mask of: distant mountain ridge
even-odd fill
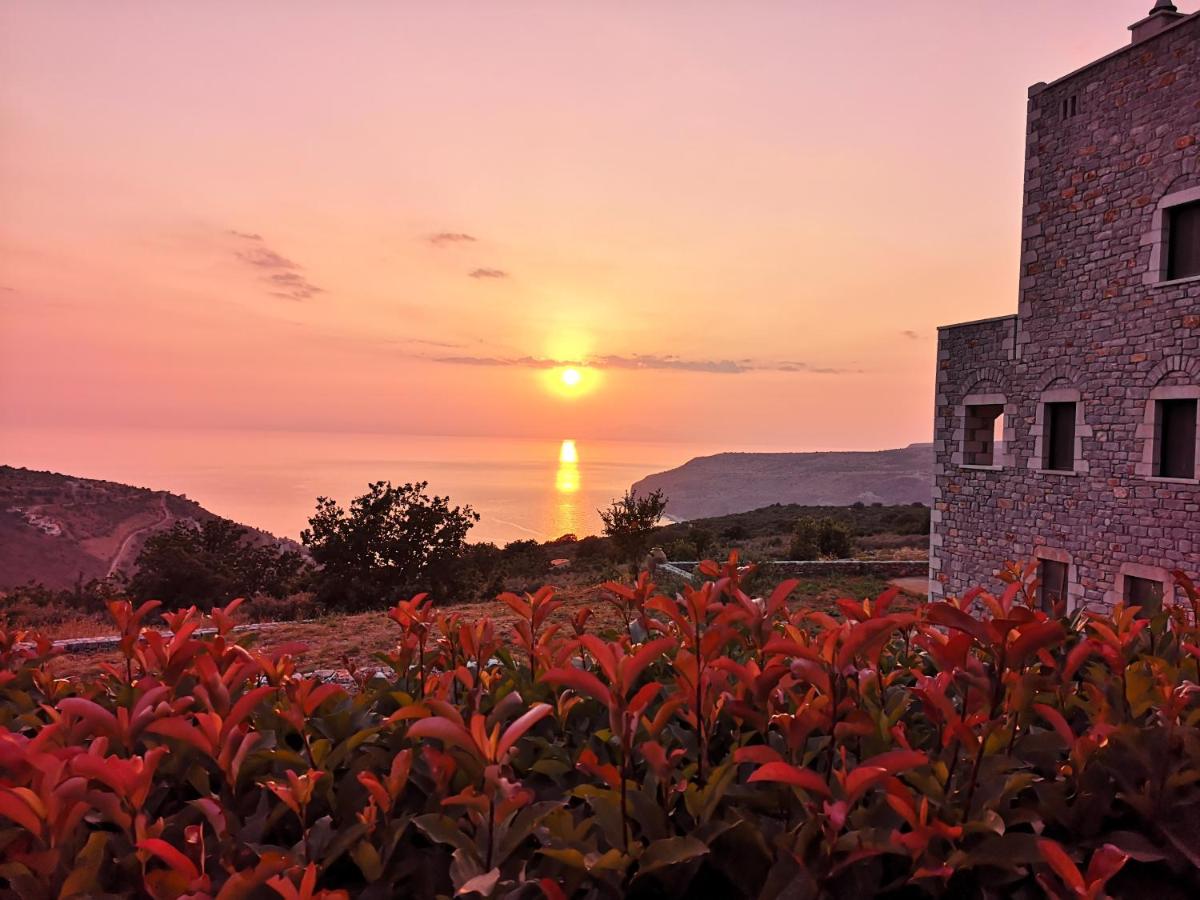
[[[856,502],[892,504],[930,503],[932,494],[933,444],[920,442],[904,448],[878,451],[845,451],[790,453],[759,453],[733,452],[695,458],[676,468],[641,479],[631,487],[639,495],[661,488],[669,499],[667,515],[675,520],[688,520],[748,511],[777,503],[811,506],[846,506]]]
[[[131,574],[141,550],[149,536],[172,527],[178,520],[199,523],[221,518],[184,496],[111,482],[0,465],[0,591],[35,581],[53,589],[63,589],[120,572]],[[293,542],[245,525],[253,542],[299,547]]]

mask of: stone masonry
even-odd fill
[[[1039,83],[1029,90],[1020,290],[1017,315],[939,328],[936,382],[934,504],[930,564],[932,598],[958,595],[974,584],[997,590],[996,570],[1007,560],[1044,559],[1067,564],[1067,608],[1108,607],[1125,596],[1127,578],[1154,580],[1168,602],[1176,594],[1172,569],[1200,576],[1200,479],[1154,477],[1155,400],[1200,397],[1200,276],[1167,280],[1164,221],[1173,205],[1200,200],[1200,13],[1185,15],[1161,0],[1150,16],[1135,25],[1133,43],[1051,84]],[[1049,404],[1075,404],[1073,470],[1047,471]],[[991,465],[978,465],[980,441],[987,438],[986,417],[1003,409],[1003,440],[992,447]]]

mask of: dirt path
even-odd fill
[[[905,593],[913,596],[922,597],[927,597],[929,590],[929,579],[926,577],[909,577],[893,579],[888,584],[898,588]]]
[[[167,508],[166,497],[160,496],[160,516],[158,520],[150,524],[131,531],[122,541],[112,559],[106,577],[112,577],[120,569],[136,538],[143,533],[157,529],[167,523],[171,516]]]

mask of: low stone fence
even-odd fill
[[[115,649],[120,645],[121,635],[104,635],[106,636],[72,638],[57,640],[51,644],[55,650],[71,654],[82,654],[102,652]],[[236,633],[264,631],[285,625],[300,624],[309,620],[301,620],[296,622],[268,622],[235,626],[232,630]],[[193,636],[200,637],[216,634],[217,629],[210,627],[193,630]],[[158,632],[168,642],[175,634],[167,628]],[[16,644],[17,649],[25,649],[34,647],[29,643]]]
[[[758,564],[759,571],[780,578],[845,576],[850,577],[877,577],[887,579],[928,576],[929,564],[924,560],[807,560],[803,561],[766,561]],[[682,578],[690,579],[695,568],[699,563],[695,561],[674,561],[658,567]]]

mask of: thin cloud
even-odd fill
[[[477,238],[469,234],[461,232],[441,232],[426,236],[427,242],[436,247],[452,246],[457,244],[477,242]]]
[[[916,340],[921,339],[921,334],[914,330],[908,329],[900,331],[901,335],[909,339]]]
[[[235,257],[243,263],[263,272],[262,279],[270,288],[269,293],[273,296],[296,301],[305,301],[325,291],[313,283],[302,273],[302,266],[266,245],[262,236],[256,233],[249,233],[230,230],[230,234],[236,237],[244,246],[234,251]]]
[[[511,367],[547,369],[571,365],[610,370],[651,370],[682,371],[721,374],[741,374],[753,372],[803,372],[813,374],[848,374],[858,371],[828,367],[815,367],[805,363],[757,361],[749,359],[692,359],[669,355],[642,354],[630,356],[609,354],[578,360],[563,360],[529,356],[513,357],[483,356],[452,356],[436,357],[433,361],[444,364],[489,367]]]
[[[476,268],[468,273],[469,277],[477,279],[502,279],[508,277],[508,273],[503,270],[495,268]]]

